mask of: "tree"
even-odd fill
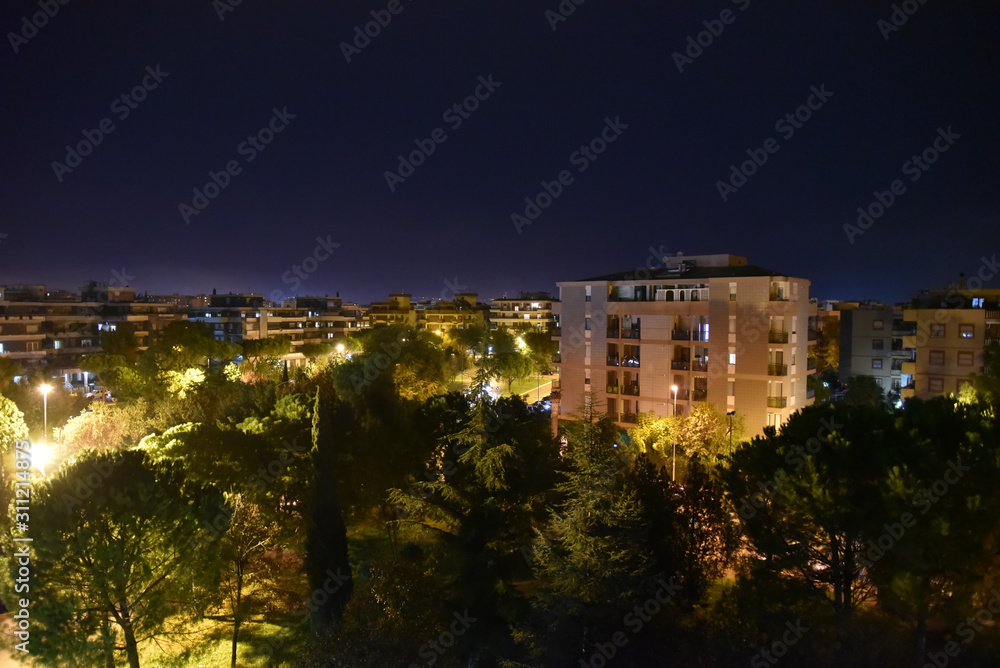
[[[490,377],[496,377],[506,382],[508,394],[511,392],[513,382],[529,377],[533,369],[533,360],[520,350],[514,335],[502,327],[490,333],[490,352],[483,356],[480,362],[480,366],[488,370]]]
[[[229,525],[222,542],[222,553],[226,566],[226,573],[223,581],[233,616],[233,628],[231,662],[231,668],[236,668],[240,627],[247,614],[247,607],[244,595],[244,591],[249,579],[254,575],[253,567],[259,563],[262,554],[271,541],[274,534],[274,528],[267,525],[261,516],[259,508],[240,493],[231,494],[229,501],[232,513],[229,519]]]
[[[848,383],[844,399],[844,403],[852,406],[883,407],[887,406],[884,390],[874,377],[863,375],[852,376]]]
[[[75,456],[85,450],[122,449],[136,445],[152,430],[153,420],[148,414],[150,408],[145,400],[140,399],[135,402],[112,404],[93,402],[87,410],[67,421],[63,427],[55,430],[55,437],[67,459]]]
[[[306,521],[306,566],[309,582],[313,591],[321,590],[331,573],[346,573],[346,579],[326,601],[316,606],[311,619],[314,632],[323,633],[340,619],[353,591],[353,579],[349,560],[346,528],[343,519],[335,479],[335,436],[332,430],[329,404],[317,390],[313,410],[313,448],[311,452],[312,470]]]
[[[552,360],[559,349],[559,343],[553,340],[551,333],[533,328],[529,331],[523,332],[520,336],[525,343],[533,365],[533,369],[536,374],[542,374],[550,372],[554,368]]]
[[[5,391],[12,382],[14,378],[23,374],[23,370],[20,363],[15,360],[5,357],[0,357],[0,391]]]
[[[223,505],[222,496],[212,489],[188,483],[180,465],[169,463],[153,464],[144,453],[138,451],[86,453],[35,489],[31,521],[45,531],[33,532],[32,587],[46,593],[32,600],[32,631],[38,630],[38,639],[32,634],[32,654],[57,665],[114,665],[115,639],[120,633],[129,667],[139,668],[139,643],[186,629],[171,626],[168,618],[199,602],[211,588],[217,565],[217,535],[203,529]],[[5,552],[11,555],[14,545],[7,534]]]
[[[100,339],[103,354],[122,358],[125,364],[131,366],[135,364],[139,358],[138,343],[134,326],[128,322],[117,323],[114,330],[102,331]]]
[[[13,401],[0,394],[0,507],[6,511],[14,493],[12,487],[9,483],[5,470],[4,461],[8,453],[17,441],[24,439],[28,436],[28,429],[24,419],[24,415]],[[0,522],[0,526],[6,525],[10,518],[5,514],[4,520]]]
[[[818,334],[815,351],[817,366],[816,370],[818,375],[822,375],[829,368],[835,374],[839,374],[840,350],[840,320],[831,318],[825,320]]]

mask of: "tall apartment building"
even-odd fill
[[[915,360],[903,364],[903,373],[912,374],[912,382],[903,389],[902,398],[917,397],[923,399],[959,392],[962,385],[973,381],[971,374],[983,374],[983,352],[986,345],[1000,341],[1000,289],[965,289],[964,277],[954,289],[921,292],[904,311],[904,319],[915,324],[914,332],[904,338],[903,347],[916,349]]]
[[[547,293],[520,293],[519,298],[511,298],[503,297],[494,299],[491,306],[489,319],[491,330],[502,326],[512,329],[518,326],[526,325],[544,331],[551,331],[555,325],[555,321],[553,313],[553,298]]]
[[[100,336],[103,331],[114,330],[119,324],[127,322],[133,326],[140,349],[145,349],[167,323],[187,318],[169,304],[137,300],[132,288],[112,287],[92,282],[84,286],[80,294],[44,290],[44,286],[13,286],[0,288],[0,355],[19,361],[27,374],[43,368],[54,377],[61,376],[66,384],[85,384],[85,374],[78,366],[83,355],[100,352]]]
[[[596,405],[625,426],[635,422],[639,411],[661,416],[687,413],[700,402],[712,402],[720,412],[735,411],[745,418],[749,436],[761,433],[765,426],[782,424],[792,412],[813,402],[807,379],[815,367],[808,354],[815,339],[816,304],[809,299],[809,281],[748,264],[745,257],[729,255],[678,256],[664,258],[664,267],[652,272],[638,271],[559,283],[559,301],[555,305],[561,327],[554,336],[559,342],[560,391],[553,395],[553,412],[563,419],[581,412],[590,393]]]
[[[403,293],[390,294],[387,302],[373,302],[370,307],[369,318],[371,326],[380,326],[396,324],[404,324],[418,329],[440,333],[453,329],[463,329],[473,326],[483,326],[486,321],[485,313],[487,308],[477,302],[478,293],[457,293],[454,300],[422,300],[414,302],[411,294]]]
[[[905,321],[903,309],[899,307],[894,308],[872,303],[855,303],[855,308],[840,309],[840,379],[848,383],[853,376],[872,376],[884,391],[901,395],[902,388],[910,383],[912,377],[903,371],[904,363],[915,361],[915,350],[904,346],[904,338],[914,333],[914,323]]]

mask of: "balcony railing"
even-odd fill
[[[676,360],[671,362],[671,370],[690,370],[690,361]]]
[[[631,413],[621,413],[619,421],[633,424],[637,423],[637,414]]]
[[[607,330],[607,338],[611,339],[615,339],[619,338],[620,331],[618,327],[609,327]]]
[[[788,373],[788,365],[784,364],[769,364],[767,374],[770,376],[786,376]]]
[[[767,397],[767,406],[771,408],[785,408],[787,404],[787,397]]]
[[[619,392],[619,386],[615,385],[608,385],[606,389],[606,392],[610,394],[618,394]]]
[[[818,330],[814,329],[809,329],[807,332],[807,341],[816,341],[818,338]]]
[[[684,341],[691,341],[691,335],[690,331],[680,330],[675,329],[671,333],[671,339],[677,341],[677,340]]]
[[[607,359],[607,366],[615,366],[615,367],[619,366],[619,358],[616,356],[608,356]]]
[[[677,392],[677,400],[688,400],[690,396],[690,391],[687,389],[679,389]],[[673,393],[671,390],[670,397],[673,400]]]
[[[779,344],[788,343],[789,337],[788,332],[780,331],[769,331],[768,336],[768,342],[770,343]]]
[[[708,372],[708,366],[707,362],[702,362],[694,361],[691,367],[692,371],[699,372]]]
[[[621,366],[626,367],[632,367],[636,368],[640,366],[640,359],[637,357],[626,357],[621,361]]]
[[[769,294],[769,301],[789,301],[788,296],[784,295],[783,291],[772,290]]]
[[[807,364],[806,366],[807,370],[812,370],[816,369],[817,364],[817,360],[814,358],[807,358]]]
[[[814,398],[815,396],[815,390],[811,388],[809,388],[806,393],[806,397],[809,398]]]
[[[561,337],[561,328],[559,327],[553,327],[549,329],[549,332],[552,337]]]
[[[707,390],[700,389],[696,389],[692,391],[692,401],[707,401]]]
[[[633,328],[627,329],[622,329],[621,334],[621,338],[626,339],[640,339],[640,328]]]
[[[552,356],[552,362],[555,363],[561,363],[561,353],[557,353]]]
[[[694,331],[690,340],[698,342],[709,342],[709,331]]]
[[[639,396],[640,392],[639,385],[637,384],[629,384],[623,386],[622,391],[623,394],[633,396]]]

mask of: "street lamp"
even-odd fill
[[[732,446],[733,424],[733,418],[736,412],[735,411],[729,411],[727,414],[730,423],[729,428],[729,438],[730,442],[729,453],[730,459],[732,456]]]
[[[45,383],[37,388],[43,397],[43,442],[47,442],[47,395],[53,388]]]
[[[677,415],[676,405],[677,399],[678,387],[676,384],[671,386],[671,389],[673,393],[673,416],[674,420],[673,429],[672,464],[672,482],[675,482],[676,478],[676,451],[677,429],[676,415]]]

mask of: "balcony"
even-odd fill
[[[640,339],[640,328],[634,327],[629,329],[622,329],[621,334],[621,338],[626,339]]]
[[[618,327],[609,327],[607,330],[607,339],[615,339],[619,338],[620,331]]]
[[[683,401],[689,400],[690,395],[690,391],[687,389],[679,389],[676,396],[677,400],[685,400]],[[673,399],[673,390],[670,393],[670,398]]]
[[[557,353],[552,356],[552,362],[556,364],[562,363],[561,362],[561,353]]]
[[[638,368],[640,365],[640,361],[638,357],[629,356],[624,358],[621,363],[621,366],[626,367]]]
[[[784,293],[783,291],[777,290],[771,290],[769,294],[769,301],[783,301],[789,301],[788,297]]]
[[[609,394],[618,394],[619,392],[619,386],[615,385],[608,385],[605,391]]]
[[[811,399],[815,397],[815,390],[812,388],[808,388],[806,394],[807,399]]]
[[[619,366],[619,358],[616,356],[607,356],[607,366],[612,366],[616,367]]]
[[[549,331],[550,335],[554,338],[562,337],[561,336],[561,328],[559,327],[553,327],[549,329]]]
[[[637,423],[637,414],[633,413],[622,413],[620,416],[620,422],[630,423],[633,424]]]
[[[701,389],[694,389],[691,394],[692,400],[698,402],[707,400],[707,390]]]
[[[709,342],[709,331],[694,331],[690,340],[698,342]]]
[[[691,334],[689,331],[677,330],[676,329],[671,332],[671,339],[675,341],[691,341]]]
[[[807,341],[817,341],[818,335],[818,330],[810,328],[807,333]]]
[[[807,370],[815,370],[817,365],[817,360],[814,358],[809,357],[811,358],[807,358],[807,364],[806,366]]]
[[[767,406],[770,408],[785,408],[787,405],[787,397],[767,397]]]
[[[780,331],[772,331],[774,330],[768,332],[768,343],[781,344],[788,343],[789,336],[788,332]]]
[[[690,362],[682,360],[676,360],[671,362],[671,370],[682,370],[686,371],[690,370]]]
[[[632,384],[627,384],[623,386],[622,391],[623,395],[635,396],[639,396],[640,392],[639,386],[636,382]]]
[[[768,366],[767,375],[772,376],[784,376],[788,375],[788,365],[784,364],[769,364]]]
[[[708,372],[708,362],[703,362],[696,361],[692,363],[692,371],[706,373]]]

